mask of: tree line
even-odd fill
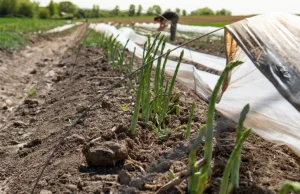
[[[30,0],[0,0],[0,16],[4,16],[9,17],[9,16],[18,17],[26,17],[31,18],[36,17],[44,19],[50,18],[57,19],[71,19],[75,17],[78,18],[92,18],[115,17],[122,17],[145,16],[153,16],[159,14],[163,12],[159,5],[154,5],[144,10],[142,5],[138,5],[130,4],[128,10],[120,10],[118,6],[111,10],[101,10],[99,5],[95,5],[90,9],[84,9],[80,8],[74,4],[70,1],[63,1],[58,3],[51,0],[49,4],[45,7],[40,7],[39,4]],[[184,9],[176,8],[175,12],[182,16],[186,16],[188,15],[194,16],[231,15],[230,10],[222,9],[215,12],[211,9],[207,7],[192,11],[189,15]],[[167,11],[171,11],[169,8]]]

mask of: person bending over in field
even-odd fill
[[[176,32],[177,24],[179,20],[179,17],[177,13],[169,11],[165,12],[161,15],[154,18],[154,22],[155,21],[160,23],[160,28],[159,26],[158,31],[162,31],[166,26],[166,22],[169,21],[171,21],[171,25],[170,32],[171,33],[170,40],[173,41],[175,40],[175,36]]]

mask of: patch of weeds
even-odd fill
[[[37,90],[33,88],[28,91],[27,92],[28,96],[31,97],[36,95],[37,94]]]
[[[25,45],[26,42],[24,38],[20,35],[16,33],[1,31],[0,32],[0,48],[7,50],[16,50],[20,48]]]

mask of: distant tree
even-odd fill
[[[153,10],[152,6],[151,8],[150,6],[147,11],[147,15],[149,16],[153,16],[154,15]]]
[[[111,15],[118,16],[120,12],[119,7],[120,6],[117,6],[111,11]]]
[[[176,13],[179,15],[181,15],[180,12],[181,11],[180,8],[176,8]]]
[[[93,18],[99,18],[100,14],[99,16],[99,12],[100,10],[99,5],[93,5],[93,8],[92,8],[90,17]]]
[[[78,9],[75,14],[75,17],[78,18],[85,18],[89,17],[89,13],[88,15],[89,10],[82,9]],[[99,14],[100,16],[100,13]]]
[[[18,1],[16,0],[0,0],[0,15],[4,16],[16,14],[18,10]]]
[[[137,16],[140,16],[142,12],[142,6],[140,5],[138,5]]]
[[[19,0],[18,13],[18,14],[26,17],[32,18],[34,15],[35,8],[33,3],[31,1],[27,0],[21,0],[20,2]]]
[[[182,15],[185,16],[187,15],[186,10],[182,10]]]
[[[231,11],[225,9],[221,9],[221,10],[216,11],[216,15],[229,16],[233,15],[232,14]]]
[[[50,18],[50,14],[51,16],[50,11],[48,8],[40,8],[39,10],[38,17],[41,19],[46,19]]]
[[[211,9],[207,7],[203,8],[202,8],[192,11],[191,14],[193,16],[205,16],[214,15],[214,11]]]
[[[134,16],[135,14],[135,5],[131,4],[129,8],[128,15],[130,16]]]
[[[155,5],[152,7],[152,11],[157,14],[161,14],[162,12],[162,10],[160,6],[159,5]]]
[[[53,1],[54,0],[51,0],[48,6],[47,7],[49,11],[50,16],[56,15],[55,14],[55,5]]]
[[[77,8],[76,5],[75,6],[72,2],[68,1],[62,1],[64,2],[60,2],[58,5],[58,9],[60,14],[63,12],[66,13],[75,13]]]

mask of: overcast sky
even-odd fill
[[[300,0],[236,0],[174,0],[106,0],[108,1],[100,0],[72,0],[70,1],[82,8],[91,8],[93,4],[99,5],[101,9],[112,9],[118,4],[121,10],[128,10],[130,4],[134,4],[136,5],[141,4],[144,10],[147,10],[148,7],[155,4],[160,5],[163,11],[171,7],[171,10],[175,10],[175,8],[185,9],[189,12],[198,8],[208,7],[214,10],[218,10],[223,8],[228,9],[232,11],[233,15],[238,15],[257,14],[271,12],[281,12],[296,13],[300,13]],[[40,6],[46,6],[51,0],[34,0],[40,2]],[[64,0],[53,0],[57,2]]]

